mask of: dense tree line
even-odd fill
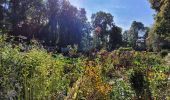
[[[81,8],[79,9],[73,6],[66,0],[45,0],[47,1],[41,0],[5,0],[0,2],[0,13],[1,11],[0,20],[0,25],[1,29],[6,29],[10,35],[17,36],[24,36],[29,40],[33,39],[34,38],[41,41],[44,45],[51,46],[65,47],[68,45],[72,45],[77,44],[80,48],[85,49],[89,49],[96,46],[89,46],[93,44],[94,44],[93,41],[95,37],[94,38],[94,33],[96,28],[101,28],[101,32],[99,33],[101,34],[96,37],[100,38],[101,45],[103,45],[104,46],[100,48],[102,48],[107,46],[107,48],[114,49],[116,46],[113,47],[114,43],[121,41],[121,28],[118,27],[114,24],[113,17],[110,13],[100,12],[97,13],[92,15],[92,23],[88,22],[85,9]],[[93,36],[89,35],[93,33]],[[88,48],[83,48],[86,46]],[[118,36],[113,36],[116,35]]]
[[[158,51],[162,48],[168,48],[169,44],[170,36],[169,37],[170,31],[170,19],[169,14],[170,4],[168,0],[149,0],[151,6],[156,12],[155,19],[155,23],[152,28],[144,26],[142,22],[133,21],[131,26],[129,30],[125,31],[122,36],[122,29],[114,24],[114,16],[108,13],[102,11],[92,14],[91,18],[91,22],[89,22],[86,16],[86,10],[82,8],[79,9],[72,5],[70,3],[68,0],[0,0],[0,27],[1,33],[7,33],[13,36],[25,36],[27,41],[34,39],[39,40],[43,45],[61,48],[65,48],[69,45],[78,45],[80,50],[89,50],[93,48],[101,49],[102,48],[109,50],[113,50],[121,46],[131,47],[134,49],[146,50],[147,49],[151,50]],[[144,36],[140,36],[141,33]]]
[[[6,10],[6,13],[4,10],[1,14],[1,18],[3,21],[6,17],[5,24],[9,21],[9,26],[5,26],[11,31],[9,32],[11,35],[18,36],[20,35],[25,36],[29,39],[36,38],[43,40],[46,44],[51,45],[56,45],[63,46],[75,44],[80,44],[81,38],[86,29],[86,21],[87,23],[86,13],[85,9],[78,9],[70,4],[68,1],[64,0],[49,0],[45,1],[41,0],[10,0],[5,2],[5,1],[1,3],[1,8]],[[1,24],[1,27],[5,25]]]

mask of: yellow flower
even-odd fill
[[[166,74],[162,73],[159,74],[161,78],[166,78],[168,76]]]

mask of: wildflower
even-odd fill
[[[162,73],[160,73],[160,77],[162,78],[166,78],[168,76],[166,74]]]

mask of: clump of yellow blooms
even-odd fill
[[[94,61],[89,61],[86,63],[87,67],[86,65],[84,73],[81,78],[77,80],[77,81],[74,85],[72,89],[69,91],[69,95],[64,99],[67,100],[77,100],[81,99],[92,100],[102,100],[100,99],[104,100],[108,100],[109,98],[109,94],[111,93],[112,87],[112,86],[108,84],[109,83],[103,81],[101,74],[101,72],[100,67],[96,65]]]
[[[157,79],[164,79],[168,78],[168,75],[166,73],[160,72],[148,72],[147,78],[148,76],[149,81]]]
[[[108,99],[109,96],[108,96],[112,89],[112,87],[107,83],[103,81],[101,75],[100,68],[99,66],[95,66],[95,65],[91,60],[86,67],[85,72],[83,78],[82,86],[80,90],[84,97],[89,100],[90,99],[96,100],[97,99],[101,99],[103,100]]]

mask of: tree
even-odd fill
[[[7,22],[8,21],[4,20],[8,18],[5,16],[7,14],[6,10],[7,10],[6,4],[7,6],[7,0],[1,0],[0,3],[0,28],[2,32],[3,30],[3,34],[6,29],[7,25],[6,26]]]
[[[100,42],[99,45],[104,47],[105,48],[106,48],[108,41],[109,31],[114,24],[113,20],[113,16],[109,13],[104,12],[100,11],[95,14],[93,14],[91,18],[92,24],[93,29],[97,29],[98,30],[99,28],[99,31],[96,32],[97,37],[98,37]]]
[[[157,12],[160,11],[160,7],[162,6],[162,2],[165,0],[149,0],[150,4],[151,2],[151,7],[157,11]]]
[[[76,45],[80,46],[81,44],[82,37],[86,30],[88,29],[87,24],[86,12],[85,9],[78,9],[70,4],[69,2],[64,0],[61,6],[61,11],[59,15],[59,25],[60,35],[59,46],[62,47],[66,47],[68,45],[72,45],[76,44]]]
[[[8,22],[8,30],[10,30],[10,35],[18,36],[21,35],[25,36],[29,39],[31,39],[38,34],[39,30],[38,28],[41,25],[37,26],[40,22],[41,20],[40,16],[39,18],[41,12],[42,14],[43,12],[41,8],[44,7],[43,2],[43,0],[7,0],[6,3],[7,7],[6,9],[6,13],[7,19],[5,19],[7,24],[7,20]],[[39,23],[38,22],[39,20]]]
[[[93,39],[91,35],[92,28],[90,22],[87,22],[85,26],[87,27],[85,28],[82,36],[81,46],[81,50],[85,51],[89,51],[92,47],[93,42],[92,44],[93,40]]]
[[[122,36],[122,41],[127,43],[128,41],[128,30],[124,31],[124,32]]]
[[[10,35],[17,36],[17,37],[21,35],[26,37],[27,41],[29,41],[34,38],[41,41],[44,45],[56,47],[57,46],[60,48],[67,47],[67,45],[71,45],[73,46],[75,44],[82,48],[81,46],[82,40],[82,38],[90,38],[90,28],[91,28],[89,23],[87,20],[86,13],[85,9],[78,9],[72,5],[70,3],[68,0],[5,0],[1,0],[0,3],[0,27],[4,26],[8,26],[7,28],[10,32],[9,31]],[[2,21],[4,22],[6,23],[2,23]],[[4,24],[9,24],[7,25]]]
[[[146,39],[147,50],[148,49],[150,51],[159,51],[160,47],[159,49],[159,41],[160,43],[159,36],[158,35],[154,33],[153,27],[151,27],[148,33],[148,35]]]
[[[122,41],[122,33],[121,35],[122,29],[114,24],[113,16],[109,13],[104,12],[100,11],[95,14],[93,14],[91,18],[92,18],[92,25],[93,29],[95,29],[93,37],[94,39],[95,48],[101,49],[102,48],[110,50],[114,50],[117,47],[121,45]]]
[[[3,5],[2,7],[3,3],[4,2],[0,1],[0,29],[2,26],[2,21],[4,16],[3,15]]]
[[[47,0],[46,5],[46,9],[45,9],[47,16],[46,14],[47,21],[45,25],[41,31],[40,34],[39,38],[40,37],[43,42],[44,40],[46,44],[49,45],[56,45],[59,41],[59,29],[58,27],[59,23],[58,25],[59,19],[59,11],[60,13],[59,5],[60,7],[59,2],[59,0]]]
[[[155,17],[154,32],[162,37],[166,39],[170,39],[170,1],[168,0],[155,0],[157,1],[150,0],[151,5],[153,9],[155,9],[157,13]]]
[[[136,48],[136,43],[138,39],[139,33],[139,31],[144,31],[145,29],[144,25],[140,22],[133,21],[129,31],[128,32],[128,37],[129,37],[128,41],[131,47]]]
[[[168,46],[170,43],[170,1],[168,0],[149,0],[150,3],[152,8],[156,11],[155,19],[155,23],[153,27],[153,32],[155,35],[156,33],[158,37],[160,41],[159,45],[161,49],[163,47],[168,47]]]
[[[86,13],[85,9],[78,9],[70,4],[70,2],[65,0],[48,0],[47,3],[46,9],[47,15],[47,19],[46,23],[44,27],[41,31],[40,34],[41,40],[44,40],[46,45],[51,46],[57,46],[60,48],[64,48],[68,46],[68,45],[72,45],[73,46],[75,44],[79,46],[79,48],[81,47],[82,39],[83,36],[88,32],[89,32],[89,27],[86,15]]]
[[[117,47],[119,47],[122,43],[122,33],[121,35],[122,29],[119,27],[114,25],[112,28],[109,36],[110,36],[109,39],[109,50],[113,50]]]
[[[85,9],[78,9],[70,4],[70,2],[66,0],[5,0],[1,0],[0,3],[0,12],[4,12],[4,5],[8,5],[6,7],[6,14],[0,13],[0,24],[2,19],[4,20],[3,15],[7,16],[5,20],[5,23],[7,20],[9,24],[8,28],[10,35],[16,36],[20,36],[21,35],[27,37],[27,40],[31,40],[31,39],[35,38],[43,42],[44,44],[45,45],[52,46],[67,47],[67,45],[72,45],[76,44],[80,46],[81,44],[83,34],[87,33],[89,27],[88,26],[88,22],[86,17],[86,13]],[[1,26],[1,27],[4,25],[0,25]]]
[[[92,47],[91,43],[92,45],[91,41],[92,42],[91,32],[92,28],[90,23],[87,19],[86,14],[86,12],[84,8],[81,8],[80,11],[79,16],[80,22],[79,26],[80,24],[81,30],[81,47],[80,45],[81,50],[86,51],[91,49]],[[84,41],[84,45],[83,43]]]

